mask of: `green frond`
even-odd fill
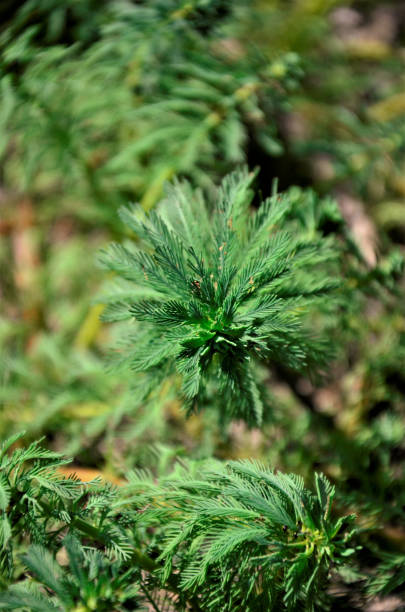
[[[39,581],[52,591],[56,593],[58,596],[67,606],[72,605],[69,595],[61,580],[61,571],[60,567],[52,556],[49,551],[39,546],[33,545],[29,550],[22,558],[23,561],[28,570],[34,574]]]
[[[10,502],[11,493],[11,489],[8,480],[4,474],[0,474],[0,511],[6,511],[8,506]]]
[[[157,526],[163,522],[161,559],[165,564],[161,574],[164,580],[176,566],[180,572],[180,586],[187,593],[198,593],[207,610],[217,611],[223,605],[243,606],[249,610],[259,609],[261,597],[266,596],[267,610],[313,609],[313,603],[320,595],[318,575],[326,576],[333,564],[340,564],[352,551],[349,534],[341,535],[329,517],[333,488],[324,476],[316,475],[316,496],[306,489],[302,477],[271,471],[268,467],[258,462],[246,460],[199,464],[199,479],[190,478],[193,465],[186,466],[177,474],[177,478],[166,480],[163,487],[147,485],[140,497],[145,507],[143,520]],[[222,597],[215,599],[216,585],[221,585]],[[342,517],[340,526],[353,519]],[[266,589],[265,595],[259,585]]]
[[[20,610],[29,610],[33,612],[64,612],[63,608],[55,604],[38,590],[34,590],[31,586],[26,586],[17,584],[11,586],[8,591],[0,594],[0,609],[17,611]]]
[[[223,417],[240,416],[250,423],[260,423],[267,408],[263,403],[263,395],[256,373],[255,362],[262,360],[279,362],[299,372],[316,372],[331,358],[330,343],[309,332],[307,318],[316,314],[322,319],[322,304],[327,301],[329,310],[338,302],[336,290],[340,284],[336,274],[339,264],[339,250],[334,248],[331,240],[314,231],[308,232],[298,212],[297,196],[275,194],[254,211],[250,210],[255,174],[243,169],[226,177],[215,194],[213,203],[204,201],[200,192],[194,193],[187,183],[178,183],[169,189],[167,198],[149,215],[136,206],[121,211],[121,218],[141,241],[128,248],[114,246],[111,258],[103,256],[106,267],[126,279],[134,281],[133,300],[127,291],[124,301],[113,296],[104,316],[108,320],[123,320],[129,314],[136,320],[131,340],[137,350],[128,347],[132,367],[153,377],[155,369],[165,367],[168,371],[181,373],[183,381],[182,388],[186,405],[197,409],[203,396],[213,384],[223,395]],[[309,212],[323,208],[323,203],[311,198]],[[201,218],[201,232],[194,221]],[[304,207],[309,205],[302,194]],[[156,297],[150,297],[150,289]]]

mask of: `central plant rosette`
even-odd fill
[[[255,209],[251,207],[253,174],[243,171],[228,175],[217,191],[213,205],[200,191],[194,192],[187,183],[177,184],[168,190],[168,196],[155,211],[146,214],[139,205],[121,210],[121,218],[137,237],[137,241],[122,245],[114,244],[104,259],[104,264],[123,278],[122,299],[114,298],[105,310],[104,320],[134,319],[136,323],[129,333],[128,347],[132,370],[144,373],[145,390],[154,386],[162,371],[181,374],[183,396],[187,406],[196,407],[212,382],[221,394],[223,409],[233,414],[237,405],[238,415],[253,423],[260,423],[263,411],[263,394],[257,372],[256,361],[267,360],[302,373],[321,371],[331,356],[330,344],[307,326],[307,315],[320,322],[336,304],[336,290],[338,286],[340,248],[335,236],[323,236],[322,225],[331,220],[338,229],[342,223],[338,210],[331,200],[319,201],[312,192],[293,191],[282,194],[275,193]]]

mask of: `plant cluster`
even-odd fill
[[[108,204],[113,207],[136,194],[149,209],[160,196],[164,182],[175,174],[190,176],[199,184],[207,184],[210,176],[221,176],[244,159],[248,140],[252,139],[265,151],[277,155],[283,150],[277,135],[276,115],[287,103],[287,94],[300,79],[299,58],[291,52],[283,57],[284,71],[279,75],[265,55],[258,50],[241,48],[226,35],[226,26],[231,14],[238,20],[238,3],[231,9],[227,2],[192,2],[188,4],[176,1],[161,3],[111,3],[99,17],[100,24],[97,38],[92,45],[54,45],[35,54],[38,24],[27,28],[18,36],[11,26],[3,32],[2,92],[5,101],[3,122],[5,155],[17,134],[17,147],[21,156],[26,185],[44,180],[44,171],[54,189],[69,176],[75,176],[77,183],[101,208],[97,216],[105,220]]]
[[[396,3],[319,1],[137,0],[4,1],[0,9],[0,212],[0,343],[0,438],[7,439],[0,453],[0,609],[87,612],[91,610],[217,611],[224,610],[367,610],[375,605],[403,609],[405,600],[404,541],[405,312],[403,262],[405,239],[403,118],[404,12]]]
[[[12,585],[0,595],[1,609],[58,610],[135,610],[150,602],[154,609],[232,610],[236,608],[277,610],[282,605],[291,610],[302,599],[309,609],[326,595],[320,591],[320,578],[327,575],[333,564],[342,565],[354,551],[351,542],[355,532],[349,528],[354,516],[331,518],[334,489],[323,475],[315,475],[316,496],[305,489],[302,477],[272,472],[255,461],[179,465],[172,476],[158,484],[146,473],[133,474],[127,486],[120,490],[96,482],[84,484],[74,476],[65,477],[58,470],[69,461],[35,443],[10,453],[9,449],[19,438],[15,436],[3,443],[1,465],[1,574],[3,586],[25,570],[31,576]],[[17,553],[28,535],[32,543],[18,561]]]
[[[327,609],[330,597],[327,592],[328,579],[339,571],[357,573],[351,559],[362,547],[358,529],[349,528],[356,515],[336,517],[331,514],[335,489],[324,475],[315,474],[315,496],[305,489],[302,477],[272,471],[259,461],[204,462],[179,464],[171,477],[162,476],[158,482],[144,471],[129,476],[127,486],[118,489],[95,482],[88,484],[60,472],[65,462],[58,453],[41,448],[38,443],[6,453],[19,437],[14,435],[3,447],[1,468],[2,570],[5,592],[0,597],[0,605],[6,609],[108,609],[127,610],[150,601],[155,609],[246,610],[293,610],[301,604],[306,610]],[[329,357],[328,345],[305,326],[309,314],[321,333],[333,333],[329,319],[341,320],[335,311],[349,296],[343,284],[361,280],[366,288],[385,277],[382,271],[362,270],[362,258],[347,234],[335,203],[317,199],[313,193],[275,193],[253,211],[250,207],[254,174],[243,171],[227,176],[214,195],[213,208],[187,184],[177,185],[155,211],[146,214],[140,205],[121,210],[121,216],[138,238],[137,244],[115,245],[102,258],[104,265],[122,276],[103,315],[109,322],[135,317],[135,328],[125,333],[126,351],[119,351],[119,361],[128,364],[134,373],[136,401],[147,406],[165,382],[181,375],[181,392],[192,406],[210,405],[210,394],[220,394],[221,400],[210,407],[220,411],[221,428],[235,414],[250,423],[262,424],[266,389],[260,380],[260,362],[272,362],[294,371],[319,370]],[[397,582],[384,564],[386,579],[380,586],[381,574],[372,579],[370,590],[388,589]],[[15,582],[19,575],[18,552],[28,535],[31,545],[20,559],[31,578]],[[341,263],[345,251],[353,264],[346,271]]]

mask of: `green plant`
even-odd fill
[[[125,545],[121,545],[120,531],[118,525],[109,533],[111,522],[104,532],[105,519],[108,517],[110,500],[114,493],[111,487],[103,487],[95,481],[94,486],[85,486],[76,478],[65,478],[58,468],[67,463],[58,453],[45,449],[35,442],[25,448],[16,449],[9,455],[6,451],[20,438],[21,434],[12,437],[3,444],[1,452],[1,503],[2,517],[1,530],[2,551],[1,568],[4,576],[11,576],[13,571],[13,562],[14,546],[19,544],[24,533],[28,533],[33,542],[47,546],[51,550],[58,546],[59,537],[66,524],[74,531],[77,526],[86,531],[85,519],[91,513],[93,521],[97,521],[97,531],[102,541],[111,543],[110,550],[124,558],[129,555]],[[90,536],[96,528],[89,526]]]
[[[145,396],[176,369],[182,375],[182,390],[190,408],[198,407],[209,392],[209,383],[214,381],[221,396],[224,416],[241,416],[251,423],[262,421],[264,392],[259,387],[256,363],[260,361],[273,361],[300,372],[320,371],[331,355],[327,342],[309,331],[305,323],[308,313],[319,317],[333,309],[333,301],[340,302],[332,292],[338,288],[339,246],[333,236],[325,237],[321,226],[329,222],[340,226],[342,221],[336,206],[331,200],[317,201],[313,194],[276,193],[252,212],[250,208],[253,193],[250,187],[255,175],[244,171],[228,176],[214,196],[213,210],[205,203],[201,193],[193,193],[188,184],[176,185],[155,212],[145,215],[140,206],[121,210],[121,218],[141,241],[138,245],[113,245],[102,258],[103,265],[119,274],[126,282],[121,291],[116,290],[102,316],[106,322],[134,318],[137,323],[128,334],[128,361],[132,370],[145,375],[137,378]]]
[[[190,176],[198,184],[206,184],[246,159],[248,142],[252,137],[261,149],[277,156],[283,150],[278,137],[276,114],[287,102],[287,92],[297,84],[301,73],[298,56],[290,53],[283,57],[284,71],[280,77],[273,69],[272,61],[252,46],[240,47],[238,41],[230,39],[238,24],[238,5],[214,1],[185,3],[180,0],[164,3],[157,1],[150,3],[110,2],[98,11],[96,36],[91,26],[88,35],[92,41],[89,45],[82,36],[77,44],[42,46],[38,44],[38,26],[27,27],[18,35],[17,21],[2,33],[0,44],[4,51],[0,69],[3,115],[0,127],[4,136],[2,152],[9,182],[14,185],[15,169],[25,185],[38,184],[38,189],[65,190],[67,176],[76,178],[69,188],[92,203],[91,209],[77,207],[76,214],[114,225],[116,206],[132,198],[141,199],[145,208],[150,208],[160,196],[164,182],[176,174]],[[22,23],[26,12],[35,11],[27,5],[19,12]],[[13,153],[15,148],[23,161],[21,166]],[[212,25],[206,33],[206,22]]]
[[[25,583],[12,586],[4,597],[0,598],[0,608],[5,609],[28,609],[37,612],[76,610],[83,612],[89,610],[114,610],[139,609],[139,588],[137,584],[139,577],[139,570],[135,565],[123,571],[120,561],[112,561],[98,551],[84,548],[76,538],[68,535],[62,542],[68,561],[61,566],[55,560],[49,550],[38,545],[32,545],[21,559],[27,571],[32,576],[32,580]]]
[[[295,0],[108,0],[1,2],[0,49],[0,271],[0,439],[26,428],[24,441],[17,437],[6,441],[0,463],[0,609],[70,611],[152,609],[159,612],[241,610],[367,610],[373,606],[402,609],[405,598],[404,554],[405,360],[403,121],[403,11],[396,3]],[[96,269],[92,255],[111,240],[118,242],[103,258],[108,274]],[[116,371],[105,371],[105,353],[115,345]],[[223,179],[242,162],[261,173],[239,171]],[[133,200],[141,203],[122,210],[121,224],[115,210]],[[169,177],[177,177],[162,197],[163,185]],[[315,481],[314,493],[302,487]]]
[[[315,475],[316,496],[306,490],[300,477],[275,473],[255,462],[199,463],[176,467],[173,475],[158,483],[143,472],[130,476],[128,485],[120,490],[94,483],[83,483],[73,476],[65,478],[57,470],[69,461],[33,442],[29,447],[7,452],[19,438],[15,436],[3,444],[1,455],[1,579],[4,586],[10,585],[0,596],[0,609],[25,610],[132,610],[148,601],[155,609],[230,610],[243,605],[247,610],[291,608],[304,597],[308,611],[314,607],[312,602],[325,599],[325,581],[332,564],[344,564],[347,557],[355,552],[350,543],[355,531],[345,530],[354,517],[332,518],[331,511],[334,489],[324,476]],[[28,535],[31,545],[18,561],[18,552]],[[301,585],[303,579],[308,580],[304,589]],[[27,577],[15,583],[21,574]]]
[[[175,569],[179,569],[180,579],[179,587],[186,593],[195,593],[203,610],[232,610],[236,609],[257,610],[295,610],[301,604],[309,611],[327,601],[321,585],[325,584],[331,568],[346,564],[348,559],[355,551],[351,543],[354,531],[349,527],[355,516],[334,519],[331,514],[334,489],[323,475],[315,474],[316,496],[305,489],[302,477],[272,472],[265,466],[253,461],[240,461],[223,464],[213,462],[198,467],[186,466],[177,468],[175,477],[156,486],[151,480],[146,486],[141,476],[139,483],[131,479],[130,489],[147,488],[141,498],[146,509],[138,523],[149,522],[165,534],[159,559],[165,564],[161,571],[164,580]]]

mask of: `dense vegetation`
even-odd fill
[[[2,3],[0,32],[1,146],[0,151],[1,373],[0,402],[0,609],[28,611],[223,610],[405,610],[405,301],[404,296],[405,198],[405,10],[395,2],[174,0],[27,1]]]

